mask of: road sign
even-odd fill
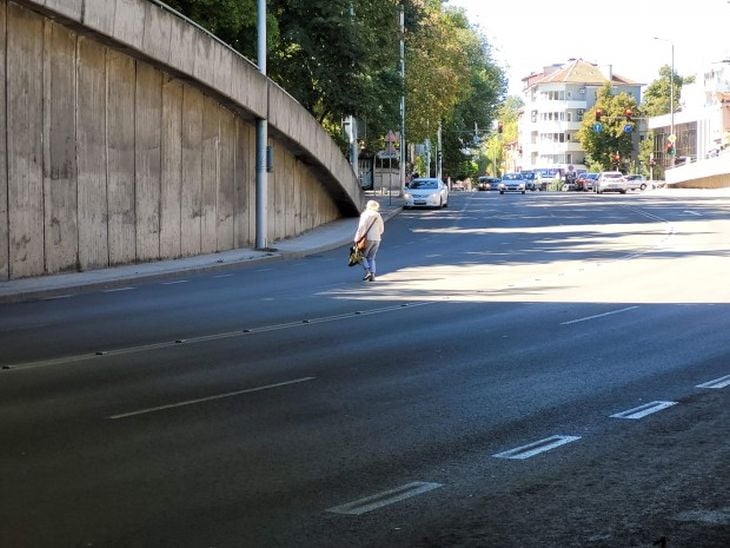
[[[385,141],[391,143],[395,142],[398,140],[396,136],[392,130],[391,131],[390,129],[385,137]]]
[[[595,133],[599,133],[601,132],[603,127],[601,123],[597,122],[593,124],[593,129]]]
[[[676,135],[672,134],[668,136],[667,140],[671,143],[675,143],[677,139]]]
[[[623,129],[624,129],[624,132],[627,133],[627,134],[632,132],[633,126],[630,124],[626,124]]]

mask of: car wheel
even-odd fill
[[[524,189],[521,193],[524,195],[525,193]]]
[[[643,183],[640,186],[640,190],[643,191],[645,190],[647,185]]]
[[[504,194],[504,191],[500,190],[500,194]]]

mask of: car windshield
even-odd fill
[[[535,177],[535,173],[533,172],[523,172],[522,175],[524,179],[534,179]]]
[[[604,178],[620,178],[623,176],[619,173],[605,173],[604,176]]]
[[[503,180],[522,180],[523,178],[521,174],[517,173],[508,173],[503,175]]]
[[[415,189],[437,189],[438,185],[437,181],[431,180],[413,180],[410,185],[410,188]]]

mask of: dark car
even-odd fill
[[[594,172],[588,172],[586,173],[582,173],[577,179],[576,183],[578,190],[585,191],[591,191],[594,189],[595,183],[600,173]]]
[[[530,170],[524,170],[519,173],[521,173],[525,182],[525,186],[526,190],[534,191],[538,190],[536,183],[536,175],[534,171]]]
[[[478,178],[477,187],[478,191],[483,191],[498,190],[498,186],[501,180],[501,179],[497,177],[485,176],[481,176]]]

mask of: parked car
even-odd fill
[[[626,175],[625,178],[627,185],[628,190],[637,190],[637,189],[642,191],[646,189],[647,185],[645,176],[638,174],[633,174],[629,175]]]
[[[579,190],[584,191],[590,191],[594,190],[596,180],[600,174],[597,172],[588,172],[580,174],[577,179],[576,184]]]
[[[502,177],[499,187],[500,194],[504,194],[506,192],[520,192],[524,195],[526,188],[525,181],[521,173],[517,172],[518,173],[505,173]]]
[[[404,194],[404,209],[409,209],[415,207],[435,207],[439,208],[448,206],[449,191],[447,186],[438,178],[418,178],[411,181],[408,188]]]
[[[555,168],[539,168],[534,170],[536,178],[536,186],[537,190],[544,191],[561,183],[560,171]]]
[[[530,170],[524,170],[520,172],[525,180],[525,186],[526,190],[534,191],[538,190],[536,183],[536,175],[534,171]]]
[[[497,177],[485,176],[479,176],[477,184],[477,188],[479,191],[483,191],[498,190],[498,186],[501,180],[501,179]]]
[[[601,172],[596,181],[595,187],[595,191],[599,194],[606,192],[619,192],[623,194],[627,193],[628,186],[623,174],[617,171],[607,171],[605,172]]]

